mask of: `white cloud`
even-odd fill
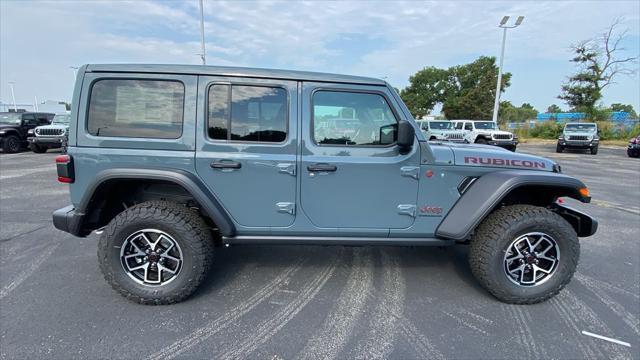
[[[425,2],[318,2],[217,2],[205,0],[207,55],[209,64],[273,67],[348,73],[386,78],[393,84],[402,88],[411,74],[425,66],[451,66],[480,56],[498,54],[501,34],[495,23],[504,15],[523,15],[527,17],[520,28],[509,31],[505,69],[514,72],[514,81],[504,98],[515,96],[514,102],[530,101],[540,107],[554,101],[564,74],[568,75],[571,70],[567,48],[570,44],[601,32],[616,17],[625,16],[625,25],[636,40],[640,35],[639,2],[479,2],[475,1]],[[194,0],[185,2],[121,1],[52,2],[0,1],[0,78],[0,97],[6,101],[6,80],[16,80],[16,96],[28,100],[35,94],[42,98],[70,98],[72,74],[68,66],[91,62],[198,63],[199,42],[198,3]],[[606,94],[614,101],[632,102],[637,108],[640,103],[636,80],[624,80]],[[23,18],[30,18],[33,26],[25,26]],[[536,78],[522,72],[536,72]]]

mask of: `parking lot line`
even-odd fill
[[[632,347],[630,343],[611,338],[596,334],[585,331],[582,331],[582,334],[596,338],[614,343],[625,346],[630,347]]]
[[[49,257],[57,248],[61,243],[57,243],[47,249],[34,260],[26,270],[22,272],[10,283],[4,287],[0,291],[0,299],[2,299],[8,295],[24,281],[32,275]]]

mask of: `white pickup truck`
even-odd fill
[[[464,132],[464,138],[468,143],[473,143],[493,145],[505,148],[511,151],[515,151],[518,143],[517,137],[512,132],[503,131],[498,128],[497,124],[492,121],[462,120],[453,120],[452,122],[455,129]]]

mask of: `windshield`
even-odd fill
[[[496,129],[496,124],[493,122],[485,121],[487,122],[484,121],[480,122],[475,122],[475,128],[478,129],[484,129],[491,130]]]
[[[9,124],[14,125],[18,123],[21,119],[21,115],[17,113],[0,113],[0,124]]]
[[[432,129],[438,130],[442,130],[451,129],[452,127],[452,123],[447,121],[433,121],[429,122],[429,127]]]
[[[68,114],[56,114],[53,119],[52,124],[55,124],[68,125],[70,121],[70,115]]]
[[[596,124],[567,124],[565,128],[565,131],[572,132],[595,132],[596,128]]]

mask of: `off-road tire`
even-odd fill
[[[513,205],[501,208],[492,213],[480,224],[472,238],[470,246],[469,257],[470,266],[473,274],[485,289],[501,301],[514,304],[535,304],[546,300],[558,294],[570,281],[576,269],[579,260],[580,246],[576,232],[570,224],[560,216],[545,208],[529,205]],[[554,237],[560,250],[560,257],[557,267],[551,277],[547,281],[535,286],[521,286],[508,279],[504,269],[504,256],[509,244],[518,237],[529,232],[542,232]]]
[[[517,146],[511,146],[507,149],[513,152],[516,152]]]
[[[564,147],[558,144],[557,144],[556,148],[556,152],[558,153],[562,153],[564,151]]]
[[[596,147],[592,147],[590,150],[591,155],[596,155],[598,152],[598,146],[594,146]]]
[[[20,151],[21,147],[21,142],[18,136],[14,135],[8,135],[4,140],[3,145],[3,149],[4,153],[16,153]]]
[[[48,147],[33,143],[29,145],[30,149],[35,153],[45,153],[48,149]]]
[[[478,144],[482,144],[486,145],[487,144],[487,140],[483,138],[479,138],[477,139],[476,139],[475,143]]]
[[[176,203],[164,201],[150,201],[133,206],[119,214],[109,222],[100,238],[98,246],[98,256],[100,268],[106,281],[118,292],[129,300],[142,304],[159,305],[173,304],[185,300],[199,287],[212,265],[214,246],[211,232],[201,217],[194,211]],[[120,248],[127,237],[137,231],[149,228],[158,229],[172,236],[181,248],[183,259],[182,268],[172,281],[159,286],[149,286],[137,283],[128,276],[123,267],[120,258]]]
[[[634,158],[638,158],[640,155],[640,151],[634,151],[630,149],[628,149],[627,152],[628,157]]]

